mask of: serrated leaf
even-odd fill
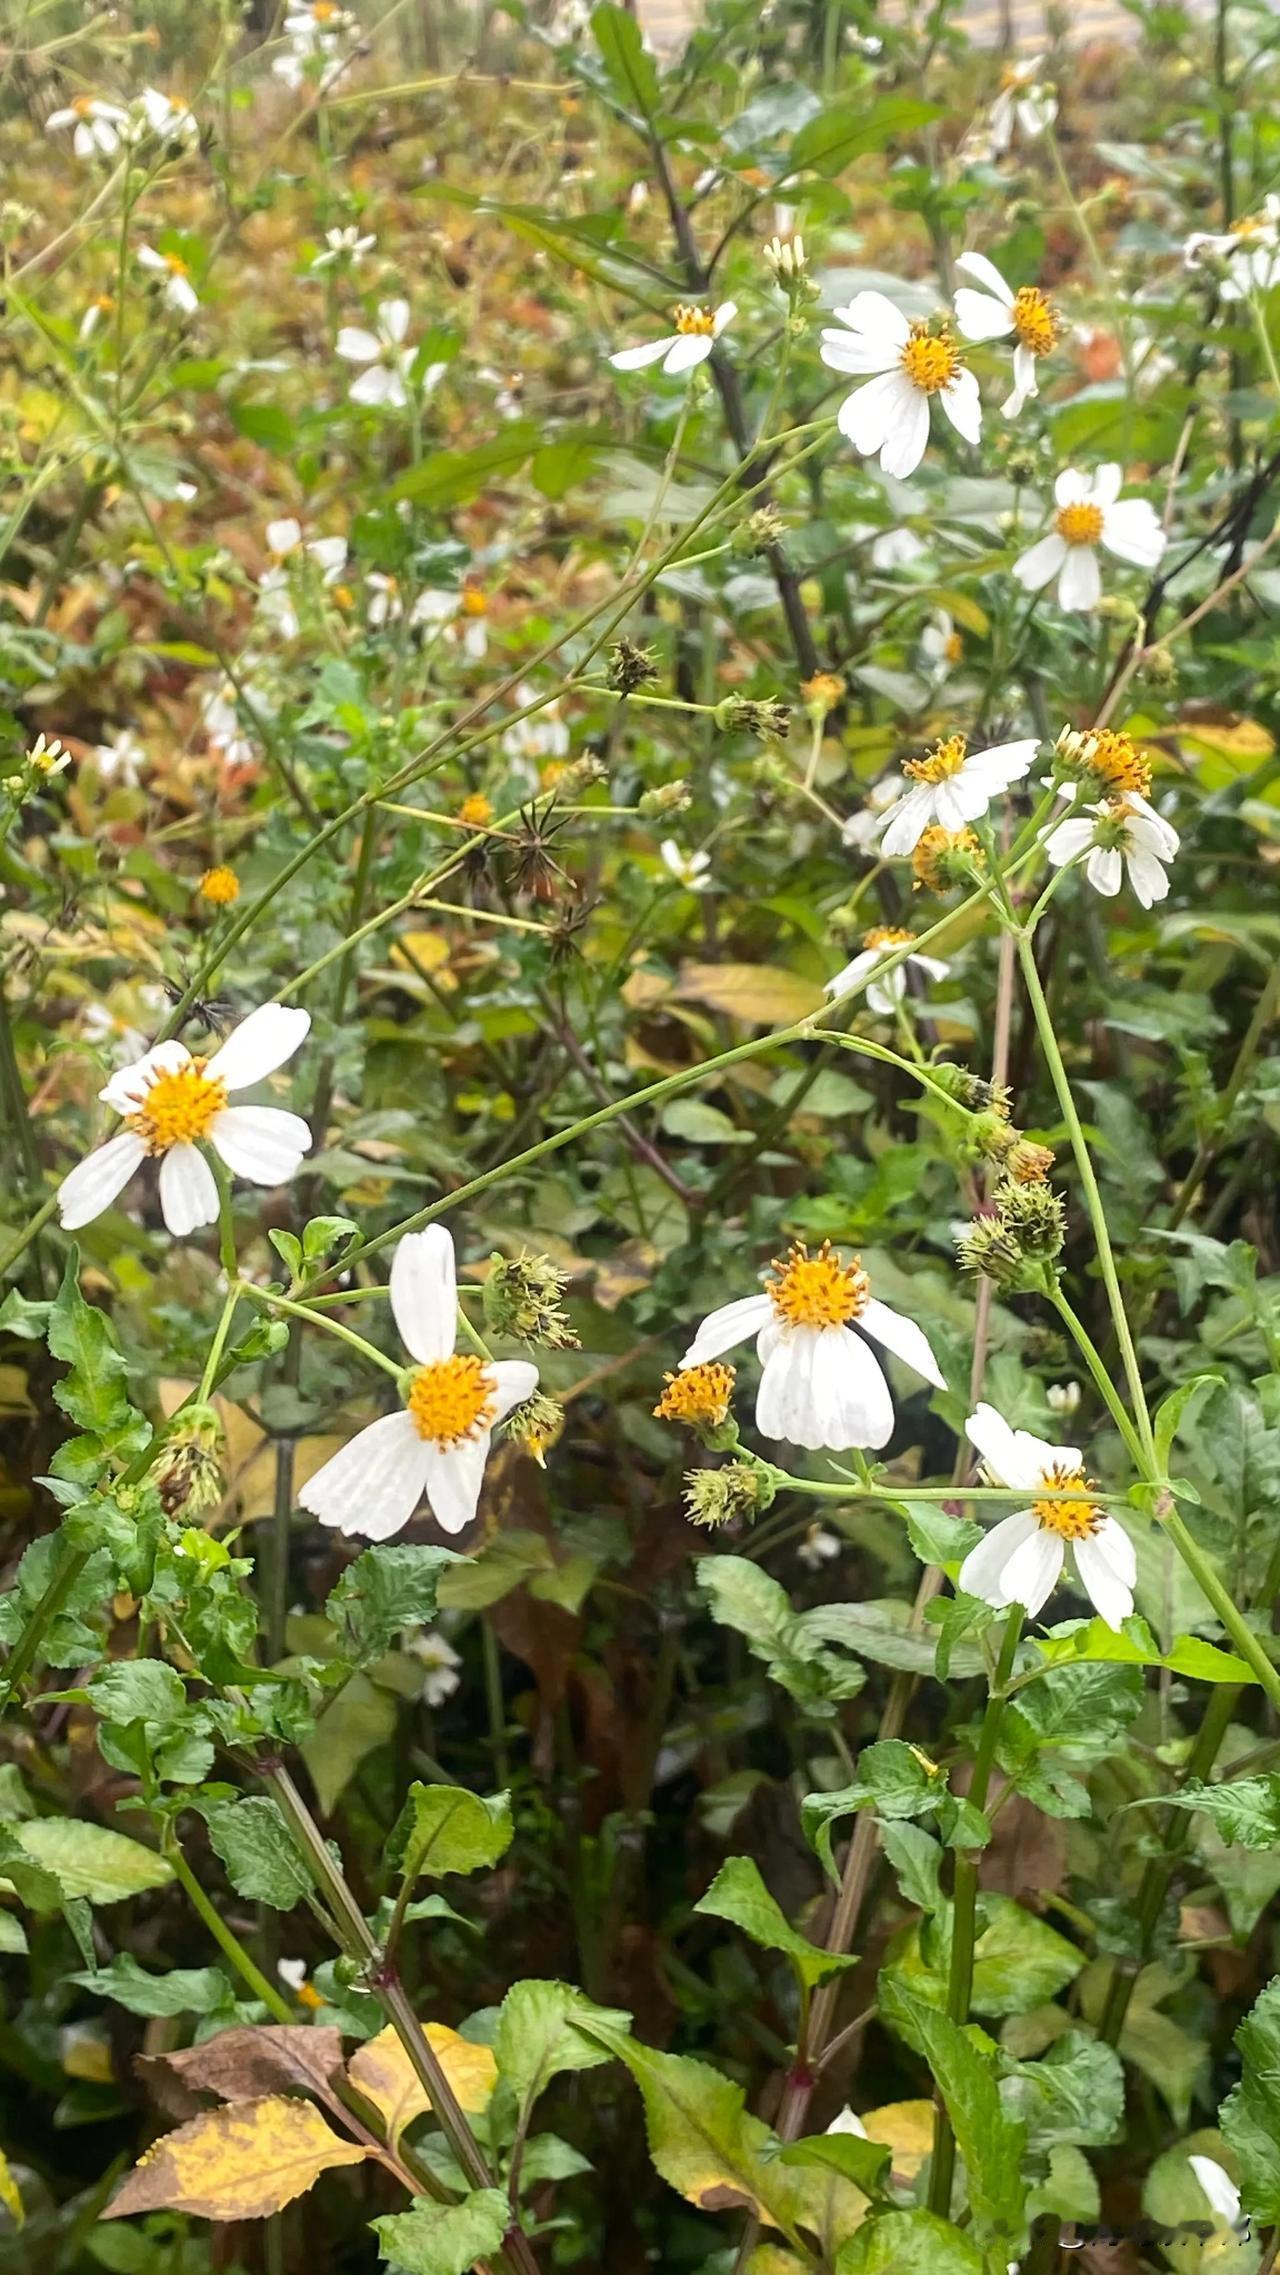
[[[346,1654],[362,1665],[383,1655],[405,1629],[432,1623],[436,1615],[440,1578],[451,1567],[466,1566],[469,1560],[443,1548],[387,1542],[367,1549],[348,1567],[326,1601],[326,1613],[341,1635]]]
[[[1025,2124],[1031,2149],[1047,2149],[1057,2145],[1102,2146],[1119,2137],[1124,2115],[1124,2076],[1119,2054],[1110,2046],[1078,2030],[1070,2030],[1052,2043],[1040,2060],[1021,2063],[1001,2081],[1001,2099],[1008,2113]]]
[[[147,1720],[170,1724],[182,1718],[187,1708],[187,1694],[180,1675],[165,1663],[154,1658],[119,1662],[94,1677],[87,1686],[88,1701],[104,1720],[119,1723]]]
[[[348,2080],[380,2111],[394,2147],[406,2126],[432,2107],[430,2098],[394,2028],[388,2026],[355,2052],[348,2065]],[[423,2024],[423,2033],[439,2061],[460,2107],[469,2115],[480,2114],[487,2106],[499,2074],[491,2048],[468,2041],[442,2023]]]
[[[500,2252],[511,2216],[507,2196],[498,2188],[474,2191],[457,2204],[440,2204],[418,2201],[405,2213],[385,2215],[370,2223],[378,2234],[382,2251],[399,2275],[463,2275],[479,2261]]]
[[[509,1845],[513,1833],[509,1795],[505,1792],[485,1799],[461,1787],[412,1783],[392,1842],[403,1876],[410,1881],[426,1876],[436,1878],[452,1872],[467,1873],[495,1866]]]
[[[1221,2133],[1239,2162],[1241,2199],[1244,2210],[1260,2223],[1280,2224],[1280,1977],[1266,1986],[1235,2034],[1235,2045],[1242,2060],[1242,2077],[1220,2109]]]
[[[1005,2114],[1000,2101],[995,2061],[981,2051],[973,2035],[922,1999],[891,1967],[880,1976],[879,2001],[881,2015],[925,2060],[945,2104],[965,2170],[975,2230],[980,2240],[997,2241],[1011,2258],[1024,2237],[1026,2182],[1023,2170],[1025,2127]]]
[[[878,2193],[884,2185],[893,2154],[888,2146],[849,2132],[833,2130],[797,2141],[783,2150],[781,2161],[788,2164],[813,2166],[835,2172],[869,2196]]]
[[[962,2231],[927,2210],[889,2211],[868,2222],[840,2246],[836,2258],[836,2275],[984,2275],[988,2262]]]
[[[267,1796],[250,1796],[220,1805],[206,1813],[210,1842],[223,1863],[231,1883],[242,1896],[280,1910],[289,1910],[311,1891],[312,1879],[308,1868],[275,1801]]]
[[[745,1857],[729,1858],[719,1871],[709,1890],[694,1906],[694,1911],[731,1921],[764,1948],[781,1953],[792,1962],[804,1984],[810,1987],[860,1962],[852,1955],[822,1950],[789,1924],[783,1911],[768,1890],[753,1859]]]
[[[521,2105],[536,2098],[556,2075],[598,2066],[613,2058],[610,2049],[585,2033],[580,2024],[595,2024],[615,2033],[627,2031],[630,2018],[622,2011],[598,2007],[573,1986],[552,1980],[526,1979],[512,1985],[503,2000],[492,2045],[499,2071]]]
[[[166,2208],[217,2222],[265,2218],[307,2191],[323,2171],[362,2162],[367,2148],[338,2136],[310,2102],[271,2095],[256,2101],[230,2103],[201,2115],[155,2142],[101,2214],[108,2220]]]
[[[53,1395],[57,1404],[79,1428],[100,1437],[125,1425],[133,1411],[124,1389],[127,1368],[106,1314],[85,1302],[78,1285],[79,1251],[73,1246],[69,1252],[63,1281],[49,1314],[47,1340],[51,1355],[68,1366],[69,1374],[54,1386]]]
[[[1029,1638],[1046,1666],[1054,1667],[1091,1661],[1101,1665],[1160,1666],[1193,1680],[1236,1685],[1257,1681],[1247,1662],[1199,1637],[1186,1634],[1176,1638],[1168,1653],[1161,1653],[1145,1621],[1134,1614],[1124,1621],[1122,1631],[1114,1630],[1098,1617],[1069,1632]],[[1040,1686],[1031,1685],[1028,1696]],[[1020,1704],[1028,1704],[1020,1692]]]
[[[1192,1780],[1176,1793],[1154,1795],[1128,1805],[1132,1808],[1161,1805],[1205,1814],[1226,1844],[1252,1850],[1273,1850],[1280,1845],[1280,1773],[1271,1772],[1213,1784]]]

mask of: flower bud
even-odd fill
[[[685,1500],[690,1521],[708,1529],[717,1529],[736,1520],[749,1520],[768,1507],[774,1498],[775,1488],[768,1473],[763,1467],[741,1460],[729,1462],[720,1468],[688,1472],[685,1478]]]
[[[647,818],[658,818],[676,814],[687,809],[692,804],[692,792],[688,782],[677,780],[648,789],[641,794],[637,806],[638,812]]]
[[[527,1454],[541,1466],[545,1468],[545,1454],[548,1447],[556,1442],[563,1428],[564,1410],[557,1401],[536,1390],[531,1396],[515,1407],[499,1427],[501,1437],[520,1445]]]
[[[984,866],[985,859],[980,842],[969,828],[954,832],[936,824],[923,832],[912,854],[912,870],[917,885],[936,892],[941,892],[955,886],[971,884],[976,871]]]
[[[526,1251],[512,1259],[495,1252],[490,1258],[490,1270],[483,1287],[483,1308],[486,1325],[496,1335],[512,1335],[525,1343],[554,1349],[577,1348],[579,1341],[560,1305],[567,1278],[545,1255]]]
[[[168,1435],[150,1476],[166,1514],[194,1520],[221,1503],[225,1490],[222,1462],[224,1435],[217,1413],[211,1406],[195,1404],[186,1408]]]
[[[607,685],[625,696],[649,684],[661,675],[652,650],[638,645],[623,636],[609,652]]]
[[[1026,1270],[1020,1248],[999,1214],[987,1214],[976,1219],[961,1236],[957,1244],[957,1259],[961,1269],[988,1279],[1009,1290],[1021,1289],[1026,1283]]]
[[[785,740],[789,732],[790,714],[788,706],[776,700],[755,701],[731,696],[724,699],[715,709],[716,724],[724,731],[747,731],[762,740],[772,739]]]

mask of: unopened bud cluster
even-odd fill
[[[520,1445],[539,1465],[545,1467],[545,1451],[558,1439],[564,1424],[564,1410],[556,1400],[536,1390],[530,1397],[513,1409],[500,1426],[499,1435]]]
[[[666,817],[686,810],[692,804],[692,793],[688,782],[677,780],[653,787],[643,792],[638,801],[638,812],[647,818]]]
[[[740,557],[749,558],[768,552],[779,543],[784,533],[785,524],[778,510],[771,505],[759,508],[734,528],[730,538],[730,549]]]
[[[745,1461],[732,1461],[719,1468],[688,1472],[685,1478],[685,1501],[690,1522],[709,1529],[718,1529],[736,1520],[750,1520],[767,1508],[774,1497],[775,1488],[767,1470]]]
[[[483,1289],[483,1308],[486,1325],[494,1334],[513,1336],[526,1343],[553,1349],[577,1348],[579,1341],[560,1305],[566,1282],[564,1274],[545,1255],[524,1251],[514,1259],[495,1253]]]
[[[221,1424],[214,1408],[198,1404],[186,1408],[167,1436],[162,1452],[150,1475],[166,1515],[197,1519],[222,1502],[226,1488],[222,1463],[224,1440]]]
[[[659,668],[652,650],[642,647],[623,636],[614,646],[609,654],[607,680],[610,688],[624,695],[631,694],[650,684],[659,677]]]
[[[716,725],[725,731],[743,731],[754,735],[761,740],[785,740],[789,733],[790,713],[788,705],[772,700],[757,701],[728,696],[714,709]]]
[[[960,1267],[990,1280],[1012,1292],[1043,1288],[1046,1268],[1060,1255],[1065,1235],[1065,1217],[1062,1199],[1043,1181],[1018,1182],[1013,1176],[1001,1177],[992,1195],[990,1207],[970,1225],[957,1244]]]
[[[810,275],[803,239],[799,234],[786,238],[776,234],[763,246],[763,259],[780,287],[792,301],[809,301],[818,298],[819,288]]]

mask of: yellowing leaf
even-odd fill
[[[450,961],[451,949],[448,938],[442,932],[427,930],[414,930],[401,935],[391,948],[390,959],[392,963],[437,974]]]
[[[25,2213],[20,2194],[10,2166],[4,2152],[0,2150],[0,2202],[10,2214],[16,2225],[23,2225]]]
[[[683,967],[677,991],[680,996],[708,1005],[711,1009],[755,1025],[783,1026],[810,1016],[820,1008],[824,1000],[821,986],[786,968],[739,963],[718,964],[688,964]]]
[[[309,2189],[323,2171],[363,2161],[367,2148],[339,2137],[311,2104],[279,2095],[227,2105],[199,2116],[158,2140],[126,2179],[102,2216],[112,2218],[169,2208],[218,2222],[269,2216]]]
[[[390,2025],[357,2051],[347,2066],[348,2079],[383,2116],[393,2148],[407,2124],[431,2108],[431,2101],[394,2029]],[[460,2107],[469,2115],[478,2114],[486,2108],[497,2080],[497,2063],[489,2047],[468,2042],[442,2023],[427,2023],[423,2031],[443,2069]]]
[[[1275,747],[1274,738],[1261,722],[1245,718],[1214,720],[1195,718],[1179,722],[1179,738],[1211,753],[1252,764],[1270,755]]]
[[[892,2152],[891,2178],[908,2186],[913,2183],[932,2150],[935,2115],[933,2102],[926,2100],[910,2100],[882,2106],[863,2115],[863,2123],[869,2140],[889,2146]]]

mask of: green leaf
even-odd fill
[[[107,1828],[77,1820],[46,1818],[29,1821],[14,1828],[13,1837],[25,1852],[55,1875],[64,1897],[83,1897],[94,1904],[109,1904],[168,1883],[173,1877],[171,1865],[155,1852]]]
[[[461,1787],[415,1783],[411,1785],[391,1843],[392,1852],[399,1857],[401,1874],[410,1881],[426,1876],[436,1878],[452,1872],[466,1873],[494,1867],[508,1848],[513,1832],[509,1795],[505,1792],[485,1799]]]
[[[131,1954],[116,1953],[109,1964],[70,1975],[67,1980],[102,1997],[111,1998],[136,2016],[171,2017],[187,2013],[204,2015],[231,2004],[233,1995],[230,1983],[220,1968],[213,1966],[190,1969],[178,1968],[161,1975],[147,1972]]]
[[[932,1676],[935,1670],[935,1643],[929,1632],[918,1632],[910,1626],[911,1606],[893,1598],[820,1607],[805,1615],[805,1632],[837,1643],[858,1656],[899,1671]],[[982,1653],[973,1645],[957,1644],[952,1654],[951,1671],[958,1677],[979,1673],[985,1668]]]
[[[278,403],[243,403],[228,405],[233,425],[243,437],[278,456],[293,450],[296,438],[294,424],[287,411]]]
[[[396,1720],[395,1699],[387,1689],[371,1681],[365,1673],[356,1671],[342,1687],[320,1717],[301,1749],[323,1813],[330,1812],[363,1761],[392,1738]]]
[[[882,2189],[892,2158],[892,2151],[887,2145],[847,2132],[831,2131],[797,2141],[783,2150],[781,2162],[792,2165],[807,2165],[837,2172],[869,2197]]]
[[[837,2250],[836,2275],[985,2275],[987,2261],[963,2232],[923,2208],[911,2211],[889,2211],[867,2222]]]
[[[470,450],[435,451],[400,477],[388,494],[393,503],[405,499],[442,511],[466,501],[486,489],[493,476],[513,476],[543,441],[543,430],[532,420],[508,421],[500,434]]]
[[[890,1822],[882,1825],[880,1837],[883,1850],[897,1874],[900,1890],[905,1901],[929,1913],[936,1911],[941,1903],[940,1874],[943,1851],[937,1842],[916,1823]]]
[[[477,2260],[490,2258],[501,2250],[510,2217],[510,2205],[504,2192],[494,2187],[475,2191],[456,2204],[439,2204],[420,2199],[407,2212],[379,2217],[370,2223],[378,2235],[382,2254],[398,2275],[465,2275]]]
[[[645,49],[638,19],[612,0],[602,0],[591,14],[591,26],[611,89],[621,109],[631,118],[652,124],[660,109],[660,92],[653,56]]]
[[[50,1913],[59,1909],[64,1901],[61,1884],[54,1872],[29,1855],[7,1824],[0,1832],[0,1876],[25,1907],[38,1913]]]
[[[124,1426],[134,1413],[124,1390],[126,1363],[116,1344],[107,1315],[84,1301],[78,1285],[79,1251],[74,1245],[69,1251],[62,1285],[50,1310],[47,1339],[49,1352],[71,1370],[52,1390],[56,1403],[78,1427],[100,1437]]]
[[[1235,2034],[1234,2042],[1242,2061],[1242,2077],[1220,2109],[1221,2134],[1238,2159],[1242,2207],[1258,2223],[1280,2224],[1280,1976],[1263,1991]]]
[[[1153,1795],[1133,1803],[1129,1807],[1169,1806],[1202,1813],[1209,1818],[1225,1843],[1253,1850],[1273,1850],[1280,1845],[1280,1772],[1271,1772],[1214,1784],[1191,1780],[1178,1793]]]
[[[908,1535],[913,1551],[923,1564],[945,1566],[959,1564],[983,1536],[982,1528],[974,1521],[950,1513],[941,1504],[929,1502],[913,1502],[904,1497]]]
[[[891,140],[914,132],[940,115],[939,106],[911,97],[890,94],[863,108],[840,106],[825,110],[800,129],[791,145],[790,162],[778,183],[792,180],[797,173],[812,171],[829,177],[840,173],[857,158],[885,147]]]
[[[138,1721],[173,1723],[186,1715],[188,1701],[182,1678],[164,1662],[154,1659],[120,1662],[94,1677],[87,1687],[88,1700],[103,1720],[125,1724]]]
[[[1023,2124],[1006,2116],[1000,2100],[995,2063],[971,2034],[921,1998],[892,1967],[880,1976],[879,2005],[882,2016],[924,2059],[946,2105],[959,2152],[964,2161],[974,2226],[980,2240],[998,2240],[1007,2257],[1014,2256],[1023,2239],[1026,2186],[1023,2168],[1026,2135]]]
[[[452,1565],[466,1565],[469,1559],[450,1550],[414,1546],[414,1542],[388,1542],[367,1550],[346,1568],[324,1607],[343,1640],[343,1654],[363,1665],[385,1653],[407,1627],[429,1627],[437,1612],[437,1592],[442,1574]]]
[[[219,1805],[206,1813],[209,1838],[238,1894],[279,1910],[289,1910],[312,1890],[311,1874],[274,1799],[267,1796],[252,1796]]]
[[[1178,1636],[1168,1653],[1161,1653],[1145,1620],[1132,1614],[1117,1632],[1099,1618],[1067,1628],[1060,1626],[1049,1635],[1029,1638],[1047,1668],[1084,1663],[1163,1667],[1195,1681],[1240,1684],[1257,1681],[1247,1662],[1193,1635]],[[1019,1705],[1030,1714],[1039,1683],[1018,1689]],[[1100,1694],[1085,1690],[1081,1721],[1088,1720],[1088,1699]],[[1140,1689],[1129,1693],[1140,1702]]]
[[[1162,1400],[1153,1419],[1154,1440],[1159,1476],[1167,1476],[1172,1448],[1183,1416],[1190,1404],[1209,1388],[1222,1384],[1222,1375],[1203,1372],[1180,1384]]]
[[[859,1759],[857,1776],[851,1785],[833,1792],[807,1795],[800,1806],[803,1831],[829,1872],[835,1873],[830,1839],[833,1826],[839,1819],[868,1807],[883,1821],[908,1820],[935,1816],[949,1796],[945,1776],[915,1747],[902,1740],[877,1741],[863,1748]]]
[[[1029,2146],[1037,2151],[1062,2144],[1102,2146],[1120,2137],[1124,2111],[1124,2076],[1119,2054],[1110,2046],[1080,2031],[1070,2030],[1052,2043],[1040,2061],[1022,2063],[1001,2082],[1001,2099],[1008,2114],[1026,2124]]]
[[[701,1558],[696,1569],[696,1583],[707,1598],[714,1620],[743,1634],[771,1677],[813,1713],[830,1714],[835,1700],[855,1695],[864,1680],[861,1669],[847,1666],[824,1650],[817,1614],[796,1615],[783,1587],[749,1558],[717,1554]]]
[[[573,1986],[552,1980],[524,1979],[510,1987],[501,2005],[492,2047],[502,2079],[511,2089],[521,2107],[534,2101],[556,2075],[598,2066],[614,2058],[610,2049],[595,2038],[586,2036],[576,2024],[594,2023],[608,2032],[627,2032],[630,2018],[621,2011],[598,2007]]]
[[[801,1981],[809,1988],[833,1975],[859,1963],[856,1956],[822,1950],[791,1926],[774,1897],[770,1894],[754,1861],[746,1857],[727,1859],[706,1894],[693,1906],[694,1911],[727,1920],[738,1926],[760,1946],[785,1955],[796,1968]]]

